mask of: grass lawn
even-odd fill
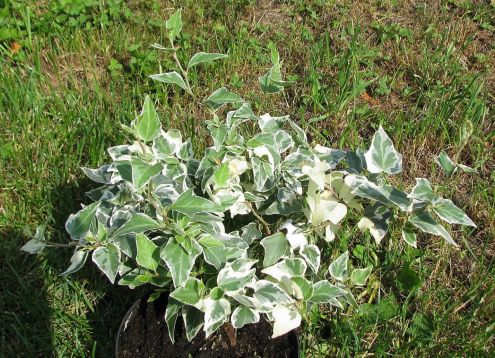
[[[395,229],[378,247],[370,236],[357,230],[352,219],[339,231],[339,239],[324,250],[346,249],[364,264],[373,263],[375,272],[358,297],[362,308],[338,314],[323,307],[309,315],[300,335],[303,357],[387,355],[414,356],[491,356],[495,351],[495,2],[488,0],[410,1],[398,0],[329,1],[205,0],[172,1],[104,0],[39,1],[0,0],[0,357],[71,357],[111,357],[116,331],[125,312],[142,291],[110,285],[92,264],[70,277],[58,276],[68,265],[70,250],[50,250],[35,258],[19,251],[27,239],[24,229],[46,223],[51,242],[68,242],[64,224],[68,216],[89,201],[83,193],[94,187],[78,167],[98,167],[108,159],[105,148],[127,140],[118,123],[130,124],[147,93],[154,99],[165,126],[177,128],[192,139],[196,152],[205,147],[205,115],[181,92],[148,79],[148,75],[174,67],[173,59],[149,46],[153,43],[166,43],[164,22],[176,7],[183,7],[184,29],[179,43],[189,56],[199,51],[228,53],[229,58],[197,70],[193,75],[203,97],[224,85],[252,103],[256,114],[291,115],[315,142],[338,148],[368,147],[371,136],[381,123],[404,155],[404,174],[398,180],[409,190],[417,177],[428,177],[437,190],[465,210],[479,227],[462,229],[455,225],[451,231],[460,248],[448,245],[441,238],[420,234],[418,249],[406,246]],[[278,96],[261,96],[257,78],[270,68],[269,42],[275,43],[284,61],[283,72],[297,83]],[[463,164],[476,168],[476,173],[458,173],[448,180],[433,159],[443,150]],[[459,142],[460,132],[469,119],[475,130],[463,149]]]

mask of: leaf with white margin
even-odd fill
[[[224,211],[223,207],[205,198],[194,195],[193,189],[189,189],[181,194],[176,200],[169,208],[169,210],[174,210],[179,212],[187,216],[192,217],[194,214],[202,212],[220,213]]]
[[[186,305],[182,307],[182,315],[185,327],[186,333],[186,337],[190,343],[203,326],[205,322],[203,313],[199,310],[192,306]]]
[[[446,241],[455,246],[458,246],[444,227],[436,222],[432,216],[426,211],[419,211],[421,212],[414,213],[409,217],[408,221],[416,227],[424,232],[443,237]]]
[[[91,204],[87,206],[75,214],[71,214],[67,220],[64,227],[74,241],[84,236],[88,231],[90,227],[92,221],[96,214],[97,209],[100,205],[99,201]]]
[[[114,172],[109,171],[110,166],[108,165],[104,165],[96,169],[94,169],[83,167],[81,168],[82,170],[88,178],[95,182],[103,184],[111,184],[111,180],[113,173]]]
[[[154,177],[160,173],[164,169],[163,164],[157,163],[153,165],[137,157],[132,157],[130,164],[132,172],[132,182],[136,189],[139,190],[145,185]],[[123,178],[127,180],[124,175],[121,171],[121,165],[118,163],[117,167]]]
[[[408,196],[409,198],[414,199],[431,202],[439,197],[434,193],[430,183],[427,179],[423,178],[416,178],[416,183],[411,192]]]
[[[324,238],[326,242],[332,242],[335,240],[336,236],[335,234],[337,230],[338,229],[336,225],[329,222],[325,228],[325,236]]]
[[[260,280],[256,282],[254,297],[257,300],[262,304],[272,305],[279,304],[286,304],[293,303],[293,299],[281,288],[277,285],[269,281],[265,280]]]
[[[308,176],[316,185],[319,190],[325,190],[326,173],[330,168],[329,164],[318,159],[310,166],[302,166],[302,172]]]
[[[159,134],[161,127],[161,123],[152,100],[150,98],[148,94],[145,98],[143,106],[142,111],[136,120],[134,124],[134,128],[139,138],[145,142],[151,141]]]
[[[169,37],[172,42],[178,36],[182,29],[182,22],[181,9],[179,8],[174,12],[168,20],[166,20],[165,26]]]
[[[231,312],[231,308],[230,304],[228,300],[224,298],[218,300],[214,300],[210,298],[206,298],[204,301],[205,317],[204,330],[207,338],[214,332],[224,323],[227,321],[229,316]]]
[[[204,247],[203,250],[203,254],[205,261],[209,264],[213,266],[218,270],[220,270],[220,269],[226,261],[226,249],[223,247]]]
[[[93,251],[92,260],[99,268],[108,278],[113,285],[119,269],[120,263],[120,251],[113,245],[109,245],[105,247],[99,247]]]
[[[389,208],[376,204],[365,209],[365,215],[358,223],[358,228],[363,231],[368,230],[375,240],[376,244],[380,244],[382,240],[386,235],[388,231],[389,226],[388,224],[393,214]]]
[[[291,247],[295,250],[307,244],[307,240],[304,235],[300,230],[300,229],[292,224],[292,220],[288,219],[290,220],[285,221],[280,227],[279,230],[283,230],[285,229],[287,231],[286,236],[287,240],[288,240]]]
[[[439,156],[435,158],[436,163],[445,171],[447,177],[450,177],[454,173],[456,169],[456,165],[455,164],[446,153],[447,152],[443,151],[439,154]]]
[[[88,251],[83,251],[76,248],[70,260],[70,266],[60,275],[63,276],[68,275],[74,273],[82,268],[85,263],[89,253]]]
[[[243,328],[246,324],[258,323],[260,319],[260,314],[256,311],[244,306],[238,306],[233,312],[231,316],[232,325],[237,329]]]
[[[338,224],[343,219],[347,213],[347,206],[338,202],[332,197],[330,192],[326,191],[322,193],[317,193],[314,186],[310,183],[308,190],[306,199],[309,209],[308,221],[316,226],[328,221],[334,224]]]
[[[215,53],[211,53],[199,52],[192,56],[188,63],[187,67],[190,68],[202,63],[209,63],[219,59],[227,58],[229,56],[225,54]]]
[[[443,220],[450,224],[456,224],[465,225],[469,226],[476,227],[475,223],[466,215],[464,211],[456,206],[451,200],[447,199],[440,198],[433,202],[433,211]]]
[[[268,162],[262,159],[254,157],[252,159],[252,169],[254,177],[254,187],[257,191],[261,192],[265,192],[270,190],[274,187],[275,183],[274,170],[273,166]]]
[[[317,274],[320,266],[321,257],[321,253],[319,248],[315,245],[306,245],[300,250],[300,254],[306,261],[313,271],[313,272]]]
[[[314,284],[313,287],[314,289],[313,294],[309,300],[310,302],[317,303],[330,303],[332,300],[346,295],[348,291],[346,291],[341,288],[336,286],[325,280],[323,280]]]
[[[404,241],[409,245],[415,248],[417,248],[417,239],[416,234],[411,230],[406,228],[402,230],[402,234],[401,234]]]
[[[169,337],[172,343],[175,343],[175,330],[176,322],[180,308],[182,307],[182,304],[174,299],[169,297],[168,300],[166,309],[165,314],[165,321],[167,325],[167,329]]]
[[[188,278],[183,284],[175,289],[169,296],[182,303],[190,305],[194,305],[200,301],[201,297],[203,297],[205,290],[205,286],[202,281],[195,278]]]
[[[21,250],[27,252],[31,254],[35,254],[39,253],[43,250],[46,245],[44,235],[46,227],[45,225],[39,225],[36,229],[34,236],[28,226],[26,226],[24,231],[25,235],[33,239],[30,240],[21,247]]]
[[[272,266],[265,268],[261,272],[272,277],[278,281],[279,281],[285,276],[289,278],[296,276],[304,276],[307,268],[306,264],[304,260],[299,258],[288,258],[279,262]]]
[[[215,170],[214,176],[214,180],[217,188],[223,188],[227,187],[230,177],[230,173],[229,164],[230,163],[226,162],[222,164]]]
[[[261,303],[258,299],[244,295],[238,294],[227,293],[227,294],[241,304],[254,310],[258,312],[263,313],[271,312],[273,309],[273,305],[270,303]]]
[[[331,276],[340,281],[344,281],[347,279],[348,273],[348,262],[349,256],[348,251],[346,251],[330,264],[329,268],[329,272]]]
[[[389,174],[399,174],[402,170],[402,156],[394,147],[393,143],[384,130],[381,125],[374,136],[369,150],[364,155],[366,162],[368,171],[372,173],[378,173],[385,172]]]
[[[264,248],[264,252],[263,267],[271,266],[276,262],[283,256],[284,256],[287,250],[287,240],[285,234],[278,232],[261,240],[260,243]]]
[[[156,157],[163,160],[170,156],[174,154],[182,144],[182,136],[180,130],[172,129],[166,132],[162,131],[153,141],[152,148],[154,152]]]
[[[244,100],[237,94],[228,91],[226,87],[222,87],[213,92],[205,101],[206,105],[211,108],[215,110],[219,108],[224,104],[233,103],[244,102]]]
[[[147,236],[142,233],[136,234],[136,243],[137,253],[136,260],[139,265],[148,269],[152,270],[156,270],[159,264],[160,260],[160,251],[153,241],[148,238]]]
[[[313,148],[318,158],[322,161],[328,164],[330,168],[328,169],[334,169],[345,157],[348,152],[340,150],[325,147],[318,144]]]
[[[389,206],[396,205],[402,210],[407,212],[411,211],[411,206],[412,202],[404,192],[390,185],[382,184],[384,185],[378,185],[366,179],[362,180],[359,179],[353,183],[356,183],[351,192],[352,194],[375,201],[376,201]]]
[[[289,279],[287,276],[283,276],[280,284],[284,289],[287,292],[297,300],[301,300],[303,299],[308,300],[313,294],[313,286],[311,282],[301,276],[296,276]]]
[[[125,235],[132,233],[136,233],[136,234],[155,229],[156,229],[161,225],[156,221],[147,215],[140,213],[133,213],[130,219],[117,229],[110,235],[113,237],[117,237]]]
[[[249,245],[254,241],[258,240],[262,237],[262,233],[258,228],[258,224],[255,222],[251,222],[241,228],[241,239]]]
[[[297,310],[292,310],[285,306],[281,305],[276,305],[272,313],[274,320],[273,333],[271,338],[275,338],[283,335],[299,327],[301,323],[301,316]]]
[[[373,267],[374,266],[370,265],[363,269],[354,269],[351,274],[351,281],[356,285],[361,286],[365,284],[367,280],[371,273]]]
[[[187,280],[197,258],[201,252],[201,247],[195,240],[191,240],[192,248],[192,252],[188,253],[174,238],[170,238],[166,246],[161,248],[160,256],[165,262],[171,273],[175,288],[178,287]]]
[[[256,269],[250,269],[259,260],[253,260],[245,258],[240,258],[232,262],[227,263],[225,267],[219,271],[217,278],[217,283],[219,287],[226,291],[237,291],[245,287],[246,284],[252,280],[255,274]]]
[[[187,92],[187,93],[192,94],[183,78],[182,77],[178,72],[174,71],[170,72],[150,75],[151,76],[148,76],[154,80],[168,84],[174,84],[179,86]]]

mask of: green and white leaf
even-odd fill
[[[203,326],[205,322],[204,321],[204,314],[199,310],[192,306],[186,305],[182,307],[182,315],[185,327],[186,333],[186,337],[190,343],[198,333]]]
[[[373,137],[371,145],[368,151],[364,155],[368,171],[372,173],[379,173],[384,172],[388,174],[399,174],[402,170],[402,156],[394,147],[393,143],[384,130],[381,125]]]
[[[260,314],[256,311],[250,308],[243,306],[238,306],[233,312],[231,316],[232,325],[237,329],[241,328],[248,324],[258,323],[260,319]]]
[[[205,292],[205,286],[202,281],[195,278],[189,278],[180,286],[175,289],[169,296],[184,304],[190,305],[194,305],[198,303],[203,296]]]
[[[373,266],[369,264],[369,266],[363,269],[354,269],[351,274],[351,281],[356,285],[361,286],[365,284],[372,271]]]
[[[176,71],[172,71],[172,72],[163,73],[150,75],[150,77],[154,80],[168,84],[172,84],[180,86],[183,89],[187,92],[191,94],[191,90],[190,90],[182,76],[177,72]]]
[[[112,284],[114,283],[120,266],[120,251],[113,245],[109,245],[105,247],[99,247],[94,250],[92,256],[93,261],[98,267],[108,278]]]
[[[319,248],[315,245],[305,245],[300,251],[300,255],[304,258],[315,274],[317,274],[320,266],[321,257],[321,253]]]
[[[71,214],[65,224],[65,228],[73,240],[77,240],[85,235],[88,231],[90,227],[92,221],[96,214],[97,210],[100,205],[99,201],[91,204],[87,206],[75,214]]]
[[[255,268],[250,268],[259,261],[245,258],[240,258],[232,262],[227,263],[225,267],[219,271],[217,278],[217,283],[219,287],[228,292],[238,291],[244,288],[254,277],[256,270]]]
[[[142,112],[137,118],[134,124],[134,128],[139,138],[145,142],[151,141],[159,134],[161,127],[161,123],[152,100],[151,100],[149,96],[147,95],[144,102]]]
[[[204,329],[206,337],[208,337],[227,321],[229,316],[231,312],[231,308],[230,304],[228,300],[224,298],[218,300],[214,300],[210,298],[206,298],[204,301],[205,315],[205,320]]]
[[[412,230],[405,228],[402,231],[402,237],[405,242],[409,245],[415,248],[417,248],[417,237],[415,233]]]
[[[341,288],[336,286],[325,280],[323,280],[318,282],[313,285],[313,294],[309,300],[310,301],[316,303],[329,303],[333,300],[340,297],[344,296],[348,293]]]
[[[456,165],[450,158],[445,151],[442,151],[439,155],[439,156],[435,158],[436,163],[443,169],[446,174],[447,177],[450,177],[454,173],[456,169]]]
[[[329,272],[332,277],[340,281],[344,281],[347,279],[348,273],[348,262],[349,256],[348,251],[346,251],[330,264],[329,268]]]
[[[182,29],[182,22],[181,9],[178,9],[171,16],[165,23],[166,29],[171,42],[179,35]]]
[[[165,320],[169,337],[172,343],[175,343],[175,330],[176,322],[179,312],[179,311],[182,306],[183,305],[179,302],[170,297],[169,296],[165,313]]]
[[[288,277],[289,279],[296,276],[304,276],[307,268],[305,261],[299,258],[288,258],[279,262],[272,266],[265,268],[261,272],[272,277],[277,281],[281,281],[283,277]]]
[[[264,247],[264,252],[263,267],[267,267],[272,265],[285,255],[287,248],[287,240],[285,235],[281,231],[262,239],[260,243]]]
[[[276,305],[272,313],[274,320],[272,339],[283,335],[299,327],[301,323],[301,316],[296,309],[291,309],[285,306],[281,305]]]
[[[238,95],[229,91],[224,87],[218,89],[209,96],[205,101],[206,105],[211,108],[215,110],[226,104],[230,104],[244,102],[244,100]]]
[[[426,211],[419,211],[421,212],[414,213],[409,217],[408,221],[416,227],[424,232],[443,237],[446,241],[455,246],[457,245],[448,232],[442,225],[438,224],[430,214]]]
[[[450,224],[456,224],[465,225],[469,226],[476,227],[475,223],[466,215],[464,211],[457,207],[450,199],[445,199],[441,198],[433,201],[433,211],[443,220]]]
[[[68,275],[76,272],[81,269],[84,265],[86,261],[89,254],[89,252],[88,251],[84,251],[77,248],[76,248],[70,260],[70,266],[60,275]]]
[[[220,213],[224,211],[223,207],[205,198],[194,195],[193,190],[189,189],[180,195],[176,200],[169,208],[169,210],[174,210],[179,212],[185,215],[190,217],[194,216],[194,214],[207,212],[212,213]]]
[[[281,288],[276,284],[266,280],[259,280],[256,284],[255,288],[254,297],[256,299],[262,304],[270,305],[281,304],[288,304],[293,303],[293,299]]]
[[[136,239],[137,255],[136,260],[139,265],[148,269],[155,271],[159,265],[160,259],[160,251],[153,241],[148,238],[147,236],[142,233],[136,234]]]
[[[430,183],[427,179],[423,178],[416,178],[416,184],[413,188],[411,192],[408,196],[410,198],[424,201],[431,202],[439,197],[434,193]]]
[[[179,244],[174,238],[170,238],[166,246],[161,249],[160,256],[165,262],[172,276],[175,287],[179,287],[188,279],[197,257],[201,254],[201,247],[195,240],[191,240],[192,248],[191,253],[187,252],[182,245]]]
[[[209,63],[214,61],[220,59],[228,57],[229,56],[225,54],[215,53],[211,53],[199,52],[194,55],[191,58],[188,63],[187,67],[190,68],[202,63]]]
[[[117,237],[133,233],[137,234],[146,232],[147,231],[159,228],[160,224],[156,221],[150,217],[144,214],[140,213],[133,213],[130,219],[117,229],[110,235],[113,237]]]

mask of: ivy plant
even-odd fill
[[[450,234],[440,222],[476,226],[470,218],[449,199],[442,198],[425,178],[416,178],[416,184],[409,193],[393,185],[389,178],[402,172],[402,157],[383,128],[379,126],[367,150],[340,150],[309,142],[305,131],[287,116],[258,115],[240,96],[221,87],[203,101],[213,118],[206,122],[212,145],[199,157],[194,157],[192,143],[176,129],[163,129],[152,98],[146,97],[140,114],[126,130],[134,137],[131,143],[108,148],[110,162],[96,169],[82,168],[85,174],[100,186],[86,194],[93,202],[67,218],[66,227],[75,248],[70,265],[64,274],[74,273],[91,259],[110,281],[133,288],[146,284],[157,288],[151,300],[164,291],[170,292],[165,317],[170,338],[173,342],[176,320],[182,316],[189,341],[202,329],[208,337],[227,322],[237,329],[257,322],[263,317],[273,324],[273,338],[298,328],[304,315],[313,305],[328,304],[341,311],[346,305],[357,306],[352,287],[364,285],[372,271],[372,266],[352,269],[348,252],[335,253],[329,267],[322,264],[322,250],[328,251],[329,243],[339,238],[340,225],[346,217],[364,231],[369,231],[378,245],[387,234],[392,223],[402,229],[402,239],[409,245],[417,247],[417,231],[439,236],[456,246]],[[155,45],[159,49],[170,51],[179,71],[156,74],[152,78],[175,86],[189,94],[193,92],[188,75],[189,68],[226,57],[226,55],[200,52],[191,57],[187,66],[181,66],[173,42],[182,30],[181,12],[177,11],[166,23],[171,48]],[[282,79],[279,54],[273,47],[271,57],[273,66],[260,80],[262,90],[268,94],[280,93],[290,83]],[[54,244],[46,242],[41,229],[22,249],[34,253]],[[246,137],[241,134],[250,132],[254,127],[256,132]]]

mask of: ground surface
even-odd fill
[[[166,55],[148,47],[155,42],[165,42],[164,21],[176,7],[183,7],[185,25],[181,45],[189,55],[199,50],[230,54],[229,59],[197,71],[195,82],[204,96],[223,85],[252,101],[257,113],[291,114],[315,141],[336,147],[364,147],[379,124],[383,125],[405,157],[405,172],[400,180],[406,189],[412,187],[415,177],[428,176],[438,191],[451,198],[479,225],[476,230],[453,228],[453,235],[460,247],[456,249],[435,237],[421,236],[418,251],[404,246],[395,232],[378,247],[368,236],[355,230],[348,234],[342,228],[338,245],[347,246],[364,264],[371,261],[379,268],[359,297],[361,310],[337,315],[323,307],[310,314],[301,332],[304,357],[387,355],[422,356],[488,356],[495,352],[495,240],[495,118],[495,4],[491,1],[270,1],[131,1],[108,0],[34,1],[0,0],[0,125],[0,351],[2,356],[110,357],[114,339],[121,316],[140,293],[109,285],[91,265],[69,278],[58,276],[68,264],[70,251],[51,251],[40,257],[31,257],[18,250],[27,239],[22,229],[46,223],[52,241],[66,242],[64,223],[69,213],[77,211],[87,189],[92,187],[78,168],[82,166],[96,167],[107,159],[104,149],[126,140],[119,123],[129,124],[148,92],[157,101],[164,125],[179,128],[192,138],[197,151],[205,145],[202,114],[189,109],[190,100],[184,94],[148,80],[147,76],[174,65]],[[298,83],[281,96],[261,97],[256,81],[269,67],[268,43],[275,42],[284,60],[284,72]],[[478,171],[474,174],[458,174],[447,181],[433,160],[442,149]],[[459,131],[468,119],[474,124],[474,132],[464,149],[459,153]]]

